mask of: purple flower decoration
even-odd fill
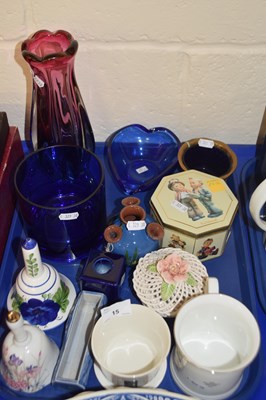
[[[23,318],[33,325],[39,325],[44,326],[48,324],[49,322],[53,321],[57,318],[58,312],[60,308],[59,304],[53,301],[48,299],[43,301],[36,299],[30,299],[29,301],[21,304],[20,309]]]
[[[19,366],[24,362],[21,359],[14,354],[12,354],[11,356],[10,354],[9,363],[10,365],[14,365]]]

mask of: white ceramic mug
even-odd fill
[[[266,179],[260,183],[253,193],[250,199],[249,207],[251,215],[255,223],[264,231],[266,231],[266,221],[261,218],[261,210],[263,206],[266,202]]]
[[[175,345],[172,351],[170,361],[170,367],[173,378],[179,387],[187,394],[203,399],[220,400],[228,397],[236,391],[241,381],[244,369],[249,366],[256,356],[260,346],[260,331],[256,320],[248,308],[239,301],[230,296],[217,293],[208,293],[191,299],[182,306],[175,319],[174,330]]]

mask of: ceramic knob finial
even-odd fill
[[[20,320],[20,313],[16,311],[9,311],[7,315],[7,322],[12,323],[14,323]]]
[[[12,310],[8,312],[6,322],[9,329],[13,332],[14,336],[14,341],[20,343],[27,340],[28,335],[27,331],[23,329],[23,326],[24,322],[22,317],[20,313]]]

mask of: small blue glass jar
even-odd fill
[[[116,302],[119,298],[119,288],[123,282],[125,271],[125,260],[123,256],[111,253],[99,252],[96,250],[91,250],[90,254],[79,278],[80,285],[82,290],[92,291],[104,293],[106,295],[109,304]]]

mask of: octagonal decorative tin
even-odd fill
[[[222,255],[230,234],[230,229],[238,208],[238,200],[223,179],[195,170],[190,170],[166,176],[162,179],[152,195],[150,202],[151,212],[155,219],[164,226],[165,232],[162,247],[169,247],[180,248],[197,256],[198,258],[207,260]]]

